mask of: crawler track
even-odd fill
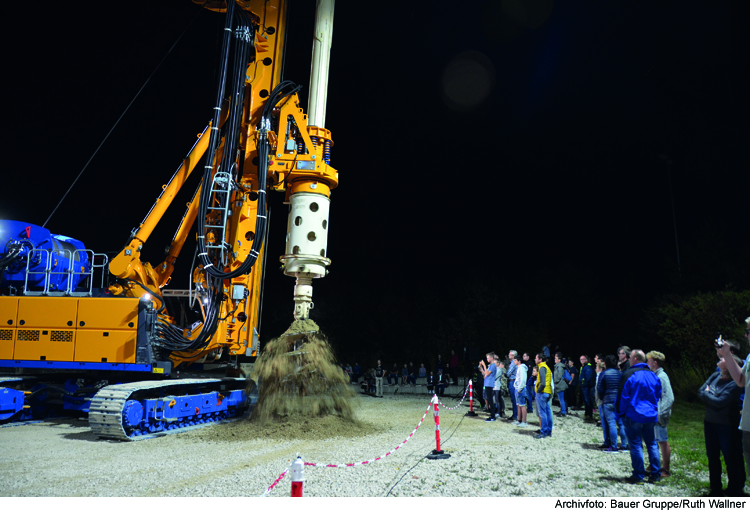
[[[129,434],[123,423],[123,411],[128,401],[134,399],[157,399],[163,402],[168,402],[172,395],[180,395],[188,388],[205,388],[218,391],[221,386],[230,387],[234,390],[243,390],[245,383],[243,379],[184,379],[179,380],[145,381],[141,382],[107,386],[98,391],[91,401],[89,413],[89,426],[97,437],[130,441],[145,439],[154,436],[148,433],[137,435]],[[190,422],[190,425],[199,425],[201,422]]]

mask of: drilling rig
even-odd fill
[[[289,206],[285,253],[279,257],[285,274],[295,278],[293,319],[303,321],[310,317],[313,279],[324,277],[331,262],[326,251],[331,190],[338,186],[338,173],[331,165],[332,133],[325,127],[326,95],[333,20],[334,0],[318,0],[307,114],[298,99],[301,86],[281,78],[288,6],[285,0],[192,1],[225,18],[215,100],[208,123],[141,223],[130,234],[122,250],[111,258],[86,247],[82,241],[53,233],[45,227],[12,220],[0,221],[0,423],[24,422],[71,410],[88,413],[90,427],[97,436],[133,441],[241,415],[257,403],[257,387],[237,374],[240,361],[257,356],[270,200],[280,192]],[[201,179],[162,261],[154,265],[141,259],[142,249],[190,175]],[[169,289],[172,273],[185,242],[193,234],[198,241],[188,290]]]

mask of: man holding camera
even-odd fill
[[[497,368],[494,362],[494,358],[492,353],[485,354],[489,366],[487,366],[483,360],[479,362],[480,371],[484,377],[484,396],[489,412],[489,417],[484,421],[488,422],[492,422],[496,420],[495,417],[496,409],[494,405],[494,393],[495,379]]]
[[[720,339],[717,343],[718,348],[717,353],[719,357],[724,359],[728,371],[731,377],[740,388],[744,388],[745,395],[739,428],[742,432],[742,438],[743,452],[748,473],[750,470],[750,353],[745,360],[744,366],[741,369],[732,357],[730,346],[724,341]],[[746,328],[746,336],[750,343],[750,316],[745,321],[747,325]]]

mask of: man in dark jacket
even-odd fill
[[[566,401],[568,410],[576,410],[580,409],[578,398],[579,376],[580,375],[579,371],[576,367],[573,359],[569,359],[567,363],[567,368],[571,376],[571,379],[568,390],[566,391],[567,397]]]
[[[534,392],[535,377],[533,377],[532,372],[535,365],[533,360],[532,360],[527,352],[524,352],[522,361],[527,367],[526,399],[527,403],[527,414],[533,414],[533,401],[535,397]]]
[[[645,353],[641,350],[633,350],[630,354],[630,367],[622,376],[619,387],[616,409],[623,422],[629,445],[633,473],[627,481],[634,484],[641,484],[645,476],[643,452],[643,444],[646,444],[650,466],[649,482],[655,483],[661,480],[659,448],[654,431],[654,427],[658,419],[658,403],[662,393],[661,381],[654,372],[649,369]]]
[[[438,369],[437,373],[435,377],[435,393],[441,398],[444,394],[445,388],[448,384],[448,378],[446,374],[444,374],[442,369]]]
[[[568,382],[564,379],[566,368],[564,359],[561,352],[557,352],[555,355],[555,361],[553,377],[555,389],[554,389],[556,394],[557,394],[561,409],[560,416],[563,417],[567,416],[567,412],[565,400],[565,392],[568,387]]]
[[[580,376],[580,387],[585,406],[585,419],[593,420],[593,411],[595,400],[595,392],[596,374],[589,361],[588,356],[582,355],[580,358],[581,365]]]
[[[630,366],[630,361],[629,361],[631,350],[628,346],[624,346],[619,347],[617,352],[618,360],[618,366],[621,372],[625,372]]]
[[[600,412],[604,437],[604,452],[618,452],[617,439],[617,428],[615,404],[617,400],[617,395],[622,374],[617,366],[617,362],[614,356],[608,355],[604,360],[606,369],[602,373],[596,387],[599,398],[604,402],[601,406]]]

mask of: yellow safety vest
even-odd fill
[[[539,369],[535,385],[535,390],[538,394],[539,389],[538,388],[541,378],[541,370],[542,368],[546,369],[545,379],[545,383],[544,387],[543,392],[552,395],[553,392],[551,384],[552,382],[552,372],[546,363],[542,362],[542,363],[538,365]]]

